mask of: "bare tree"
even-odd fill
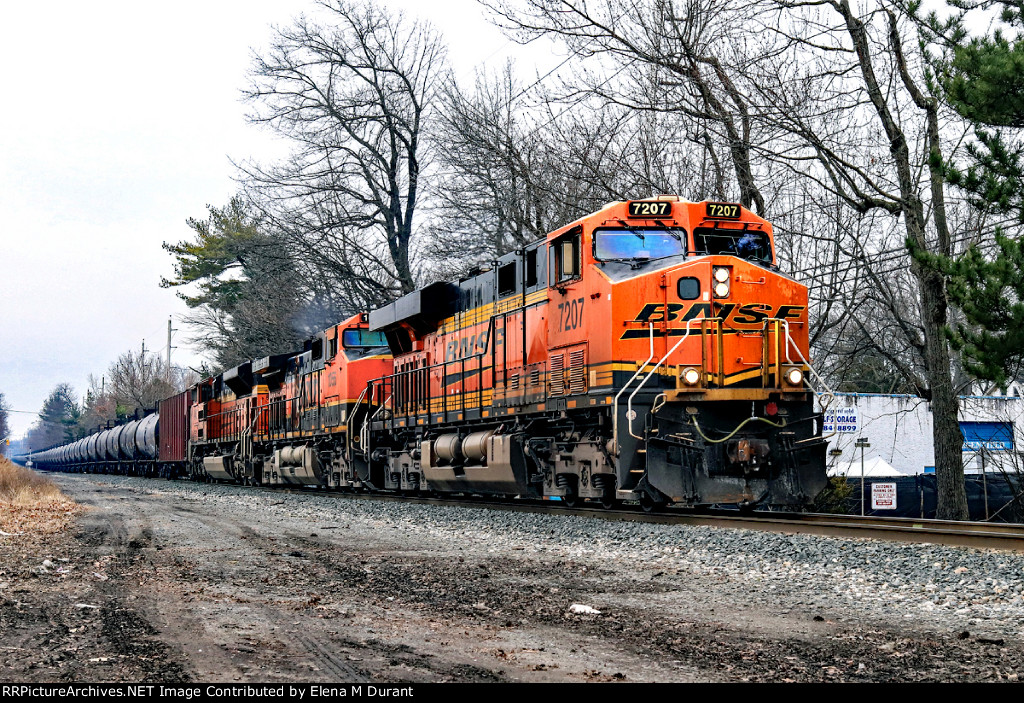
[[[701,162],[703,140],[688,131],[686,123],[667,113],[636,110],[585,94],[564,102],[540,87],[540,81],[524,88],[514,79],[511,65],[495,76],[478,76],[471,92],[451,81],[446,87],[437,134],[437,159],[441,175],[432,191],[431,243],[424,252],[438,265],[431,267],[439,276],[451,275],[534,241],[555,228],[604,206],[609,201],[644,197],[658,193],[714,193],[720,176],[709,174]]]
[[[511,65],[506,65],[503,71],[492,79],[478,75],[474,91],[467,91],[453,80],[447,81],[443,91],[443,105],[436,130],[437,158],[442,175],[433,191],[435,202],[426,254],[440,263],[438,275],[444,277],[466,262],[476,263],[495,257],[541,237],[550,227],[551,189],[545,181],[552,175],[549,153],[538,134],[528,139],[529,126],[521,112],[523,91],[514,78]]]
[[[749,34],[735,12],[741,8],[748,14],[758,6],[754,3],[731,0],[641,0],[589,2],[585,0],[481,0],[516,38],[528,42],[540,36],[557,36],[578,57],[595,59],[591,68],[577,71],[572,92],[585,93],[634,110],[684,115],[695,138],[693,146],[707,152],[705,163],[711,163],[722,199],[727,188],[727,169],[741,204],[765,215],[765,198],[760,189],[753,161],[754,147],[758,139],[755,107],[736,80],[735,69],[722,59],[729,55],[734,64],[743,62]],[[647,147],[655,153],[662,145],[650,142]]]
[[[417,281],[411,256],[424,173],[429,161],[423,138],[445,65],[445,49],[437,32],[425,23],[411,22],[372,3],[357,4],[341,0],[325,0],[319,4],[330,23],[299,16],[291,27],[278,29],[272,48],[254,62],[252,86],[244,93],[254,106],[252,121],[267,125],[295,146],[291,157],[279,164],[243,166],[246,183],[276,229],[285,234],[320,299],[334,307],[365,308],[414,289]]]
[[[154,409],[159,401],[174,394],[180,386],[175,382],[163,359],[159,355],[137,353],[133,350],[129,350],[118,357],[108,370],[110,395],[117,404],[117,415],[128,416],[137,410]]]
[[[82,412],[79,421],[80,434],[87,435],[100,426],[117,418],[117,402],[107,390],[106,386],[105,377],[97,378],[94,374],[90,374],[87,379],[89,385],[82,404]]]
[[[10,408],[5,399],[3,393],[0,393],[0,456],[5,455],[10,434],[9,415]]]
[[[944,137],[939,101],[927,91],[923,73],[908,60],[905,44],[909,45],[895,13],[879,4],[860,15],[844,0],[808,3],[779,0],[778,26],[790,30],[789,63],[801,55],[810,68],[759,70],[756,82],[764,103],[779,107],[767,117],[787,133],[789,149],[779,149],[774,164],[788,163],[858,213],[881,213],[893,219],[879,222],[877,233],[890,235],[856,242],[851,254],[861,263],[868,310],[885,314],[854,316],[856,339],[871,340],[871,349],[893,366],[932,405],[940,519],[967,519],[957,398],[952,378],[953,359],[944,332],[950,314],[942,275],[906,254],[903,246],[948,256],[953,252],[942,165],[949,132]],[[886,267],[877,265],[879,242],[900,264]]]

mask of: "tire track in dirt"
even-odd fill
[[[130,504],[132,516],[121,515],[93,500],[93,509],[80,519],[78,529],[80,543],[90,548],[97,558],[92,565],[104,564],[103,573],[93,573],[106,578],[98,579],[94,586],[99,601],[103,635],[112,647],[114,655],[133,658],[151,679],[169,682],[187,682],[193,679],[179,653],[160,639],[160,632],[149,620],[146,598],[129,584],[136,579],[139,571],[148,560],[142,551],[152,546],[152,527],[146,512],[135,503]],[[79,501],[89,505],[91,501]]]

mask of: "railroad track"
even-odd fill
[[[607,520],[676,525],[698,525],[722,528],[758,530],[789,534],[805,534],[849,538],[863,538],[892,541],[926,543],[997,550],[1024,551],[1024,524],[948,521],[927,519],[804,513],[784,513],[757,511],[750,513],[723,510],[698,512],[672,508],[650,513],[629,505],[610,510],[586,507],[568,507],[556,501],[522,501],[411,496],[367,493],[344,493],[319,489],[285,488],[274,487],[263,490],[304,494],[319,494],[337,497],[409,502],[427,505],[583,516]]]

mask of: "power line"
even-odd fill
[[[882,250],[870,254],[870,260],[865,254],[858,257],[852,257],[838,266],[829,268],[827,272],[820,272],[824,265],[791,271],[787,274],[795,277],[805,273],[812,280],[818,280],[832,273],[844,273],[860,267],[893,261],[902,260],[910,256],[905,246]],[[950,244],[962,244],[974,240],[976,236],[973,235],[951,240]],[[884,275],[902,270],[902,267],[892,267],[875,273]]]

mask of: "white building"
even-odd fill
[[[854,446],[858,438],[865,438],[871,446],[864,449],[865,461],[879,457],[905,476],[934,472],[935,463],[932,436],[932,416],[930,404],[919,397],[907,395],[855,394],[836,394],[825,413],[824,436],[829,437],[829,467],[835,470],[848,465],[854,477],[859,473],[861,449]],[[966,473],[1003,470],[1014,473],[1024,470],[1024,455],[1017,450],[1024,447],[1024,400],[1018,387],[1011,387],[1006,396],[961,396],[960,424],[964,435],[964,464]]]

